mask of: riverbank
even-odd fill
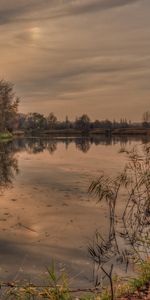
[[[0,141],[5,141],[10,140],[14,137],[13,136],[11,133],[7,132],[3,133],[0,133]]]
[[[25,137],[37,135],[37,134],[41,136],[84,136],[89,135],[87,136],[98,135],[103,135],[107,136],[112,135],[141,135],[150,136],[150,128],[144,129],[146,128],[127,128],[113,129],[113,130],[103,128],[105,129],[92,129],[88,131],[85,131],[73,129],[63,129],[59,130],[55,129],[51,130],[34,130],[22,131],[24,130],[14,131],[13,134],[15,136],[21,136]]]
[[[127,295],[129,296],[122,297],[119,299],[117,300],[150,300],[150,283],[147,283],[147,284],[140,289],[139,289],[134,293],[131,295]]]
[[[150,298],[150,260],[146,260],[148,261],[142,262],[140,263],[137,270],[137,277],[136,277],[133,279],[129,279],[127,283],[125,284],[121,284],[116,286],[116,295],[117,295],[116,299],[119,300],[149,300]],[[120,296],[119,294],[120,292]]]
[[[1,283],[1,292],[5,289],[5,294],[7,299],[37,299],[66,300],[150,300],[150,261],[147,262],[142,262],[140,265],[139,272],[136,278],[128,280],[126,284],[122,283],[121,279],[117,279],[117,281],[112,279],[112,289],[106,288],[101,292],[99,288],[87,289],[86,290],[82,289],[70,290],[67,283],[67,279],[66,274],[61,274],[57,275],[53,264],[47,271],[49,282],[47,285],[41,286],[36,286],[30,282],[23,285],[16,282]]]

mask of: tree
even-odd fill
[[[17,119],[17,127],[16,125],[17,129],[21,129],[22,130],[26,128],[26,115],[22,113],[19,113]]]
[[[31,113],[27,115],[26,120],[26,128],[29,129],[37,130],[41,129],[45,129],[46,125],[46,121],[45,117],[41,114],[37,113]]]
[[[50,113],[47,118],[47,123],[48,129],[54,129],[55,126],[57,122],[57,117],[52,113]]]
[[[75,123],[75,127],[78,129],[82,130],[84,132],[88,132],[90,129],[90,118],[85,114],[83,114],[80,118],[76,119]]]
[[[14,90],[14,85],[8,81],[2,80],[0,82],[0,132],[3,132],[9,129],[12,129],[15,118],[17,114],[17,111],[19,102],[19,98],[17,97],[16,96]]]
[[[143,118],[143,123],[142,123],[144,127],[150,127],[150,111],[146,111],[145,113],[144,111]]]

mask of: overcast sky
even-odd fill
[[[23,112],[36,111],[47,114],[52,111],[61,119],[68,115],[71,119],[86,112],[94,119],[115,118],[126,117],[133,120],[141,120],[142,113],[150,108],[150,0],[0,0],[0,77],[12,81],[15,85],[17,93],[21,98],[20,110]]]

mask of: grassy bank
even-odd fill
[[[36,286],[32,283],[28,283],[24,285],[22,285],[17,282],[13,282],[6,284],[1,283],[1,293],[2,299],[8,299],[13,300],[17,299],[24,300],[30,299],[31,300],[41,300],[45,299],[54,300],[109,300],[132,299],[133,295],[135,300],[139,299],[138,296],[142,290],[142,292],[148,290],[150,283],[150,261],[145,262],[141,262],[137,267],[137,277],[130,279],[125,283],[122,279],[117,277],[113,279],[113,296],[110,288],[105,288],[101,293],[98,289],[80,290],[70,290],[67,283],[67,278],[65,274],[57,276],[53,268],[48,270],[48,274],[49,280],[47,286]],[[4,292],[2,296],[2,294],[4,288]]]
[[[8,132],[3,132],[5,133],[0,133],[0,141],[2,141],[9,140],[13,138],[13,135],[12,134]]]

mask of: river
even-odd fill
[[[93,284],[93,264],[88,252],[88,246],[92,239],[97,229],[105,236],[109,229],[109,213],[105,203],[97,203],[97,199],[88,194],[88,188],[92,181],[98,177],[103,172],[111,176],[114,176],[123,169],[126,162],[126,154],[119,154],[119,149],[125,146],[129,149],[136,145],[140,145],[148,141],[145,137],[139,137],[131,138],[123,137],[108,138],[98,136],[93,138],[41,138],[19,139],[6,143],[0,143],[0,186],[1,192],[0,199],[1,203],[0,218],[0,274],[1,280],[20,280],[25,278],[37,282],[43,281],[46,275],[46,269],[54,260],[57,272],[65,271],[68,274],[70,286],[76,286],[85,287]]]

